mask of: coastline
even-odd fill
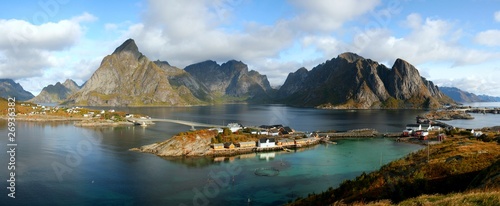
[[[16,116],[16,121],[37,122],[74,122],[73,124],[74,126],[87,127],[111,126],[128,126],[135,125],[131,122],[125,121],[121,121],[115,122],[111,120],[91,119],[84,117],[63,117],[59,116],[47,115],[27,116],[24,115],[20,116]],[[0,118],[2,120],[8,120],[8,117],[2,115]]]
[[[88,118],[78,117],[66,117],[47,115],[28,116],[26,115],[17,115],[16,117],[15,115],[16,121],[24,121],[41,122],[45,122],[64,121],[82,121]],[[9,118],[6,116],[2,115],[1,117],[0,115],[0,119],[6,120]]]

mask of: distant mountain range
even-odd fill
[[[70,96],[65,103],[71,104],[101,106],[119,106],[164,105],[168,106],[189,105],[195,105],[215,103],[253,101],[254,99],[267,100],[271,97],[267,93],[272,90],[266,76],[262,75],[255,71],[248,71],[247,65],[233,60],[220,65],[213,61],[206,61],[188,66],[185,70],[172,66],[167,61],[151,61],[140,52],[134,40],[128,39],[111,54],[105,57],[100,66],[81,90]]]
[[[498,102],[500,101],[500,97],[497,97],[485,95],[478,95],[468,92],[459,89],[455,87],[440,87],[440,90],[445,94],[453,99],[454,101],[463,103],[476,102]]]
[[[418,70],[409,63],[401,59],[397,59],[391,68],[353,53],[344,53],[309,70],[302,68],[289,74],[284,84],[276,89],[272,88],[266,76],[254,71],[249,71],[247,65],[240,61],[233,60],[220,64],[211,60],[193,64],[181,69],[171,65],[166,61],[152,61],[142,54],[133,39],[128,39],[111,54],[104,57],[99,67],[80,89],[72,80],[45,87],[37,97],[31,100],[37,102],[60,102],[64,104],[88,106],[134,106],[153,105],[172,106],[195,105],[236,102],[265,103],[281,103],[289,105],[335,109],[400,108],[434,108],[454,102],[431,82],[420,76]],[[12,82],[8,85],[15,85],[18,91],[20,86]]]
[[[72,80],[68,79],[63,83],[58,82],[54,85],[49,85],[43,88],[41,92],[35,97],[29,100],[30,102],[41,103],[60,103],[65,100],[69,96],[79,90],[81,88]]]
[[[35,96],[31,93],[25,90],[24,89],[19,83],[15,83],[12,79],[0,79],[0,97],[2,97],[6,99],[10,97],[15,97],[17,102],[18,101],[25,101],[30,99],[34,97]]]

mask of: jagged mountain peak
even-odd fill
[[[203,84],[211,92],[220,96],[224,96],[225,95],[233,97],[248,97],[248,99],[270,99],[269,93],[273,91],[272,90],[266,76],[260,74],[256,71],[248,71],[248,66],[243,62],[235,60],[230,60],[220,65],[211,60],[209,60],[202,62],[187,66],[184,70],[191,74],[195,79]]]
[[[158,60],[154,61],[155,64],[159,66],[165,65],[168,66],[172,66],[166,61],[165,61]]]
[[[139,59],[142,55],[141,51],[140,53],[138,47],[133,39],[127,39],[125,42],[118,47],[117,47],[113,53],[114,54],[119,54],[127,52],[133,54],[136,59]]]
[[[358,55],[358,54],[350,52],[345,52],[343,53],[339,55],[338,54],[338,58],[341,58],[346,60],[350,63],[354,62],[360,59],[363,60],[365,59],[363,57]]]
[[[19,83],[14,82],[14,80],[10,79],[0,79],[0,97],[6,98],[11,97],[16,97],[16,100],[20,100],[22,101],[30,99],[34,97],[33,94],[25,90],[24,89]]]
[[[283,102],[299,106],[317,106],[325,108],[418,108],[437,107],[441,103],[453,102],[440,92],[438,88],[431,82],[426,80],[420,76],[418,70],[411,64],[401,59],[396,60],[391,70],[384,65],[350,52],[345,52],[337,57],[320,64],[307,73],[305,69],[299,69],[294,73],[290,73],[284,84],[280,89],[278,93]]]
[[[72,94],[78,91],[80,88],[74,81],[70,79],[66,79],[64,83],[62,83],[58,82],[54,85],[51,84],[43,88],[41,92],[35,97],[28,101],[39,103],[57,103],[62,101]]]
[[[295,73],[301,74],[306,73],[309,71],[304,67],[302,67],[298,69]]]
[[[408,76],[411,78],[421,77],[419,72],[418,69],[411,64],[405,60],[398,58],[394,63],[392,67],[392,69],[398,75]]]

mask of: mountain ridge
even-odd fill
[[[14,97],[19,101],[23,101],[28,100],[34,97],[32,93],[25,90],[24,89],[19,83],[14,82],[14,80],[10,79],[0,79],[0,97],[2,97],[6,99],[10,97]]]
[[[273,91],[265,75],[261,75],[255,71],[248,71],[248,66],[240,61],[232,60],[220,65],[213,61],[207,61],[194,64],[182,69],[172,66],[166,61],[152,61],[140,52],[138,47],[133,39],[128,39],[111,54],[103,58],[100,66],[83,86],[81,90],[70,96],[64,103],[69,104],[96,106],[132,106],[153,105],[176,106],[199,105],[217,103],[251,101],[257,99],[269,99],[269,91]],[[219,88],[221,84],[223,88]]]
[[[337,57],[320,64],[309,71],[303,68],[289,74],[287,79],[278,92],[280,95],[280,102],[285,103],[285,102],[295,106],[302,106],[315,107],[329,109],[358,109],[381,108],[435,108],[447,103],[452,103],[453,101],[445,95],[431,82],[420,76],[418,70],[412,65],[406,61],[398,58],[390,69],[384,65],[369,59],[360,56],[354,53],[347,52],[339,55]]]
[[[63,101],[72,94],[78,91],[81,87],[77,85],[74,81],[70,79],[66,79],[61,85],[60,81],[53,85],[51,84],[43,88],[41,92],[36,96],[28,101],[31,101],[29,102],[42,103],[59,103]]]
[[[450,98],[443,94],[434,83],[423,78],[413,65],[402,59],[397,58],[391,68],[372,60],[350,52],[343,53],[309,70],[303,67],[289,74],[284,84],[278,89],[273,89],[270,85],[267,76],[253,70],[249,70],[247,65],[241,61],[231,60],[220,64],[212,60],[208,60],[189,65],[182,69],[172,66],[166,61],[152,61],[140,52],[138,47],[133,39],[127,39],[110,54],[104,57],[99,67],[81,89],[68,97],[64,103],[69,104],[95,106],[138,106],[147,105],[180,106],[238,102],[263,103],[281,103],[293,106],[325,108],[326,109],[367,109],[390,108],[435,108],[454,102]]]
[[[440,87],[441,91],[457,102],[465,103],[476,102],[498,102],[500,101],[500,97],[496,97],[487,95],[477,95],[473,93],[462,90],[456,87]]]

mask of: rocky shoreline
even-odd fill
[[[241,148],[237,147],[229,149],[225,148],[221,149],[213,149],[211,139],[217,135],[217,131],[205,130],[199,130],[199,131],[177,135],[165,141],[142,146],[138,148],[131,148],[130,151],[135,151],[154,154],[158,156],[167,157],[198,157],[202,156],[223,157],[227,157],[244,154],[269,151],[283,151],[293,147],[292,145],[286,146],[278,146],[263,148],[254,147],[248,148]],[[316,141],[301,144],[301,147],[306,147],[320,143],[319,139]]]
[[[45,115],[30,116],[22,115],[17,115],[19,116],[15,116],[16,121],[25,121],[42,122],[46,122],[65,121],[81,121],[86,119],[87,118],[68,117],[55,116]],[[0,119],[4,119],[6,120],[10,117],[4,116],[0,116]]]
[[[130,126],[135,125],[131,122],[120,121],[116,122],[111,120],[90,120],[92,121],[86,120],[82,120],[84,121],[76,122],[75,121],[74,126],[86,127],[90,127],[109,126]]]
[[[130,126],[135,124],[127,121],[120,121],[116,122],[111,120],[93,119],[82,117],[67,117],[47,115],[33,115],[31,116],[21,115],[15,117],[16,121],[39,122],[73,122],[74,126],[87,127],[111,126]],[[0,116],[0,119],[6,120],[10,117],[4,116]]]
[[[446,120],[465,119],[474,119],[474,117],[464,111],[456,110],[438,110],[436,111],[431,111],[425,114],[424,117],[430,120],[442,120],[446,121]]]

